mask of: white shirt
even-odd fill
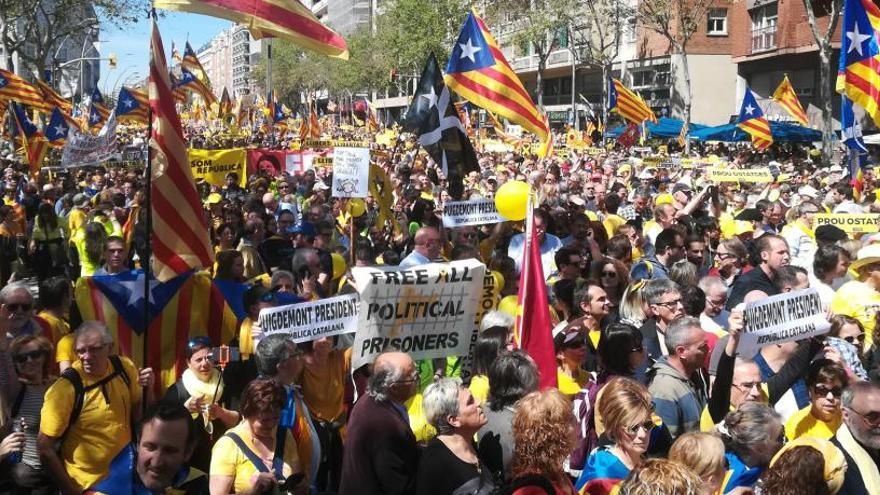
[[[556,271],[555,261],[554,259],[556,251],[563,247],[562,241],[556,236],[549,234],[544,234],[544,241],[540,247],[543,272],[545,280]],[[520,234],[513,236],[508,247],[508,255],[515,261],[516,265],[517,273],[521,272],[525,239],[525,234]]]

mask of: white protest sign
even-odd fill
[[[336,147],[333,151],[333,172],[332,197],[367,197],[369,193],[369,178],[370,152],[369,148]]]
[[[443,207],[443,215],[442,219],[444,227],[451,228],[474,225],[491,224],[506,221],[497,211],[494,201],[482,199],[480,200],[468,201],[446,202]]]
[[[357,267],[352,270],[355,281],[361,295],[358,328],[353,347],[352,370],[370,362],[381,353],[388,350],[407,352],[414,359],[438,358],[453,355],[466,355],[469,349],[479,297],[484,283],[485,265],[474,259],[443,263],[433,263],[406,268],[394,267]]]
[[[355,333],[357,329],[359,302],[358,294],[349,294],[320,300],[262,309],[259,316],[260,325],[264,336],[279,333],[286,334],[296,343],[310,341],[325,337],[348,333]]]
[[[824,309],[817,291],[813,288],[809,288],[776,295],[746,304],[744,312],[745,327],[738,348],[738,354],[745,357],[751,357],[762,347],[772,344],[798,340],[826,333],[830,328],[830,324],[826,319]]]

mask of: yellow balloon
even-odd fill
[[[503,298],[502,299],[498,306],[498,311],[506,313],[515,318],[517,310],[517,295],[510,295]]]
[[[495,203],[497,211],[504,217],[511,221],[518,221],[524,219],[527,213],[527,204],[530,191],[530,187],[526,182],[520,181],[508,181],[497,190],[495,197]]]
[[[354,217],[358,217],[364,214],[366,210],[366,205],[362,199],[358,198],[353,198],[349,201],[348,208],[350,214]]]
[[[331,253],[332,265],[332,279],[337,279],[341,277],[345,272],[347,268],[347,264],[343,256],[337,253]]]

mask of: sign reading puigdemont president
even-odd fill
[[[352,370],[371,362],[381,353],[387,351],[407,352],[414,360],[467,354],[486,267],[479,260],[471,259],[446,263],[433,263],[406,268],[394,267],[357,267],[352,270],[361,298],[357,331],[353,347]]]

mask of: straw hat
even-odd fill
[[[880,263],[880,244],[870,244],[861,248],[857,254],[857,260],[851,263],[850,270],[855,271],[865,266],[876,263]]]

